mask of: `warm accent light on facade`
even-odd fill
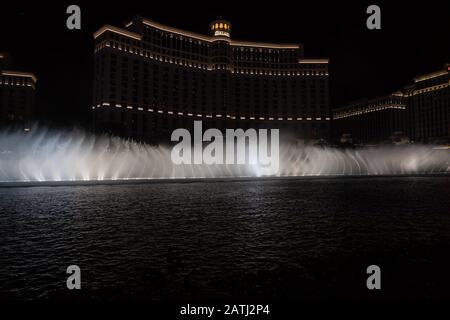
[[[327,64],[329,63],[329,59],[311,59],[303,58],[298,61],[299,64]]]
[[[428,80],[434,78],[445,75],[449,74],[448,73],[448,68],[446,72],[446,70],[443,70],[435,72],[428,74],[427,74],[414,78],[414,81],[417,82]]]
[[[94,33],[94,39],[98,38],[100,36],[104,33],[108,31],[138,40],[142,40],[142,36],[136,33],[123,29],[109,25],[104,25],[98,30]]]
[[[12,71],[6,70],[2,70],[4,71],[0,71],[1,75],[8,76],[20,77],[31,78],[35,84],[37,81],[37,79],[35,75],[31,73],[25,72]]]

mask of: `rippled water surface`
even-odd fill
[[[250,299],[318,299],[329,298],[352,299],[448,299],[450,236],[450,179],[446,177],[412,177],[392,178],[305,179],[228,182],[164,183],[131,185],[7,188],[0,188],[0,298],[115,298],[165,300],[187,299],[191,300]],[[369,292],[365,286],[367,265],[378,264],[382,270],[382,292]],[[72,264],[79,265],[82,271],[82,290],[75,292],[66,290],[66,267]]]

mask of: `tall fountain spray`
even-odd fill
[[[258,165],[175,165],[171,162],[170,147],[148,145],[105,135],[95,135],[80,131],[50,131],[42,129],[35,129],[28,133],[7,131],[0,132],[0,182],[81,181],[127,180],[133,179],[191,178],[253,177],[261,176]],[[296,146],[280,143],[280,168],[272,176],[333,176],[427,174],[450,174],[450,150],[439,150],[428,145],[386,146],[358,149],[349,149],[325,148],[313,146]]]

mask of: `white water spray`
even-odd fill
[[[182,178],[261,177],[261,169],[256,165],[173,165],[171,160],[169,147],[153,146],[104,135],[98,136],[79,131],[62,131],[58,132],[36,129],[26,133],[6,131],[0,132],[0,182],[53,181],[92,181],[139,179]],[[325,148],[310,146],[297,146],[280,144],[280,169],[272,176],[318,176],[341,175],[391,175],[414,174],[450,174],[450,150],[439,150],[428,145],[384,146],[359,149],[347,149]]]

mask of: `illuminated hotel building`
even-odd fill
[[[37,80],[34,74],[28,72],[14,71],[10,69],[10,58],[5,54],[0,52],[0,126],[11,126],[27,130],[29,130],[33,115],[36,84]]]
[[[222,128],[238,128],[261,127],[286,129],[294,133],[296,137],[310,139],[328,138],[330,119],[328,77],[328,59],[305,59],[303,45],[293,44],[279,44],[239,41],[231,38],[231,24],[223,19],[210,23],[211,35],[204,35],[169,27],[137,16],[123,28],[106,25],[95,32],[93,117],[96,130],[107,131],[141,140],[154,141],[170,139],[171,130],[178,127],[191,128],[194,120],[203,120],[204,126]]]
[[[377,142],[382,140],[386,140],[396,132],[403,132],[405,127],[405,115],[406,105],[402,93],[396,91],[396,93],[386,96],[358,101],[344,107],[333,110],[333,129],[338,138],[344,134],[350,134],[352,138],[355,142]]]
[[[402,133],[412,141],[423,142],[450,142],[450,68],[447,64],[444,68],[435,72],[414,78],[414,82],[404,87],[399,91],[389,96],[366,100],[333,110],[333,123],[335,136],[339,137],[343,134],[350,134],[354,140],[362,142],[378,142],[388,139],[396,133]]]
[[[413,140],[428,142],[443,140],[450,142],[450,65],[446,65],[444,68],[435,72],[414,78],[414,83],[404,88],[404,94],[408,102],[408,120],[407,133],[411,136]]]

